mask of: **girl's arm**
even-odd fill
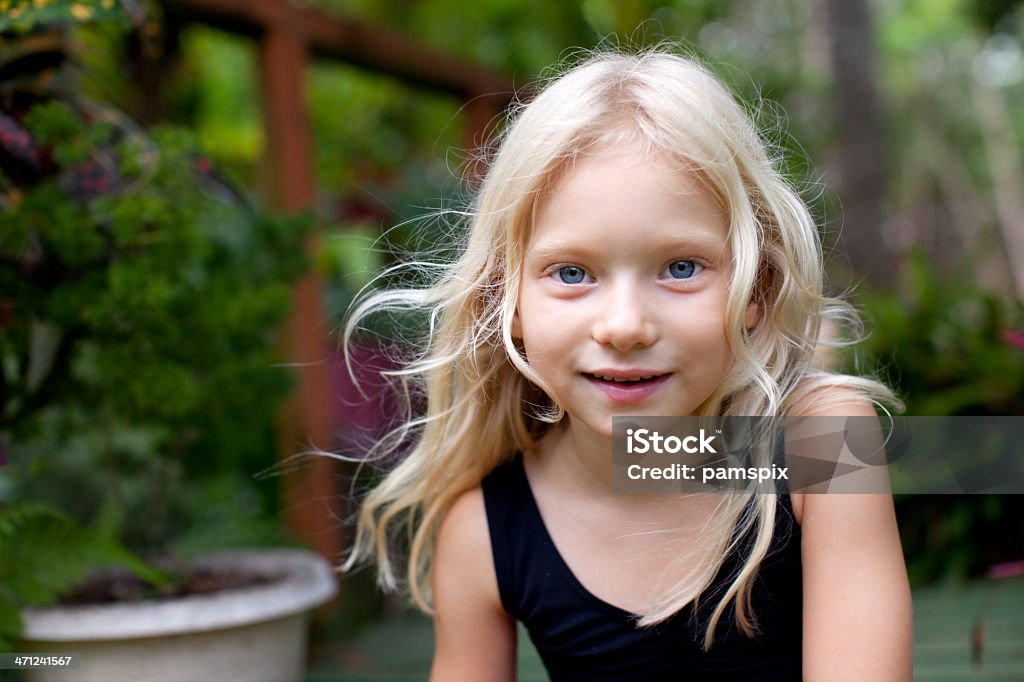
[[[891,493],[830,493],[803,495],[801,516],[804,599],[804,678],[808,680],[911,680],[913,675],[913,626],[911,596],[895,516]],[[813,416],[834,416],[877,417],[871,404],[863,399],[852,399]],[[885,476],[884,481],[873,481],[870,490],[888,489],[888,475],[884,468],[873,467],[849,476]]]
[[[502,607],[497,585],[482,491],[478,486],[460,496],[447,514],[439,532],[433,567],[434,624],[436,645],[431,677],[432,682],[509,682],[516,678],[516,636],[515,621]]]

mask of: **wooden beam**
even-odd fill
[[[490,71],[467,63],[416,42],[397,32],[307,6],[296,6],[286,0],[162,0],[166,11],[182,21],[199,21],[231,32],[258,36],[269,30],[285,31],[306,42],[313,54],[346,62],[401,79],[415,85],[466,97],[482,93],[497,93],[507,103],[513,96],[513,81]]]
[[[464,120],[463,129],[464,144],[473,156],[468,161],[464,173],[464,179],[469,187],[476,188],[482,181],[490,160],[489,156],[493,150],[489,148],[493,135],[502,122],[501,115],[508,103],[507,99],[500,95],[490,94],[482,94],[465,99],[462,111]]]
[[[284,212],[301,212],[312,207],[316,189],[312,126],[307,106],[304,84],[308,55],[303,39],[284,25],[265,32],[260,43],[260,60],[264,121],[267,139],[267,163],[272,170],[269,191],[272,206]],[[333,442],[330,378],[333,354],[328,342],[328,330],[324,323],[324,286],[317,274],[309,273],[295,287],[295,308],[285,328],[284,348],[286,361],[294,364],[299,386],[284,408],[278,431],[278,449],[283,458],[301,451],[332,448]],[[340,501],[334,459],[320,456],[308,458],[285,473],[282,481],[287,523],[292,531],[308,545],[333,562],[339,561],[343,547],[341,529],[331,528],[331,505]],[[309,246],[311,253],[315,248],[315,235]]]

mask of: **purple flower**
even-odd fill
[[[1011,345],[1023,350],[1024,350],[1024,331],[1020,331],[1008,330],[1009,331],[1004,331],[1002,335],[1004,340]]]
[[[997,564],[990,567],[989,577],[994,579],[1012,577],[1024,575],[1024,560],[1013,561]]]

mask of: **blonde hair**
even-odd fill
[[[547,427],[564,415],[518,348],[511,332],[523,258],[539,202],[575,156],[625,138],[641,145],[646,154],[672,158],[696,173],[727,210],[734,268],[726,310],[727,334],[735,359],[724,381],[700,409],[704,415],[784,415],[796,402],[812,400],[828,386],[845,386],[872,400],[897,404],[891,392],[878,382],[811,368],[823,320],[856,326],[857,316],[847,304],[824,297],[822,253],[816,225],[803,201],[781,175],[751,119],[726,87],[693,59],[653,50],[639,54],[597,53],[548,84],[533,100],[516,108],[466,219],[468,230],[459,258],[441,269],[428,287],[375,291],[354,309],[345,331],[346,346],[365,317],[385,309],[416,309],[429,313],[420,354],[395,374],[426,395],[426,413],[410,419],[374,448],[383,457],[411,442],[411,450],[364,499],[347,568],[375,555],[382,587],[395,589],[401,580],[393,562],[396,544],[409,543],[404,577],[416,605],[430,613],[430,573],[438,526],[454,500],[519,451],[531,448]],[[668,569],[639,626],[662,622],[708,589],[727,555],[749,537],[750,554],[719,601],[706,628],[704,647],[710,648],[717,623],[731,601],[741,630],[750,637],[758,630],[749,600],[757,571],[772,542],[777,504],[775,495],[722,495],[706,533],[713,559],[694,564],[685,553]],[[744,325],[748,302],[756,301],[760,318],[751,330]]]

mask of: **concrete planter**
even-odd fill
[[[161,601],[26,610],[23,651],[79,655],[76,670],[40,669],[31,671],[28,678],[34,682],[112,682],[155,682],[191,680],[228,680],[240,682],[300,682],[303,674],[309,611],[331,599],[338,589],[331,565],[317,554],[300,550],[249,550],[219,553],[205,557],[196,564],[213,568],[237,567],[256,572],[284,576],[281,580],[251,587]]]

